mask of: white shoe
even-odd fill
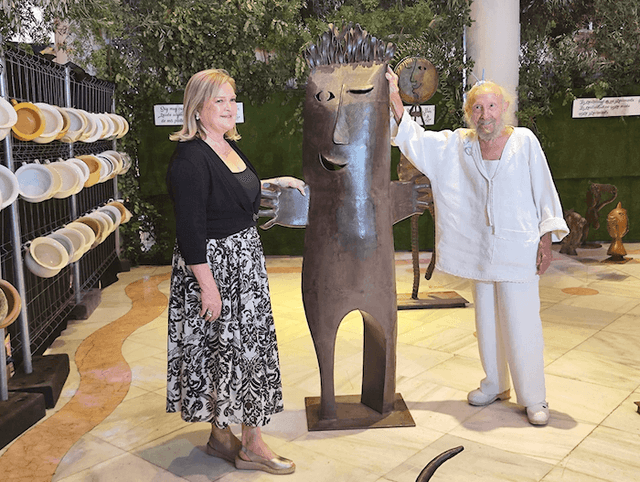
[[[497,400],[506,400],[510,398],[510,388],[500,393],[496,394],[487,394],[483,392],[480,388],[479,388],[468,393],[468,404],[475,406],[485,406],[490,404]]]
[[[550,416],[547,401],[526,407],[526,409],[528,420],[532,425],[546,425],[548,422]]]

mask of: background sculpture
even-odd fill
[[[561,240],[561,244],[560,253],[571,255],[577,255],[577,251],[576,248],[581,247],[586,236],[584,236],[585,230],[588,232],[588,225],[587,220],[578,213],[573,210],[569,210],[564,213],[564,217],[570,230],[570,234]]]
[[[358,26],[338,30],[334,27],[306,50],[305,56],[311,71],[307,84],[304,109],[303,150],[303,170],[308,189],[306,199],[294,190],[286,192],[274,185],[263,193],[264,202],[273,218],[264,225],[306,226],[302,276],[302,293],[305,312],[318,358],[321,383],[321,396],[306,399],[309,430],[314,430],[414,424],[400,395],[395,393],[397,324],[393,224],[427,207],[425,186],[390,180],[390,149],[388,84],[385,77],[388,62],[394,54],[394,47],[370,36]],[[363,369],[361,397],[343,396],[336,399],[334,381],[334,363],[336,336],[342,319],[352,310],[360,310],[364,324]]]
[[[585,216],[587,223],[583,230],[581,248],[598,248],[602,246],[597,243],[587,243],[587,239],[589,231],[589,224],[596,230],[600,228],[599,217],[599,212],[602,208],[616,199],[617,195],[617,188],[609,184],[604,184],[590,183],[586,196],[587,206],[587,211]],[[602,196],[603,193],[609,194],[609,197],[603,201]]]
[[[438,84],[438,74],[433,64],[424,58],[414,57],[407,57],[397,64],[395,71],[398,76],[399,94],[404,103],[412,104],[408,113],[424,126],[425,122],[420,105],[429,100],[436,91]],[[411,216],[411,237],[413,280],[412,292],[409,300],[403,295],[398,296],[398,309],[406,309],[458,307],[464,307],[468,301],[454,292],[448,292],[434,293],[423,299],[419,298],[420,273],[419,252],[419,218],[422,213],[416,213]],[[429,185],[428,211],[435,220],[435,214],[429,179],[413,166],[401,152],[397,170],[399,180],[403,181]],[[425,273],[426,280],[431,279],[435,267],[436,255],[436,250],[434,245],[431,258]]]
[[[624,262],[628,261],[624,257],[627,253],[622,242],[622,238],[628,233],[629,229],[628,219],[626,210],[622,207],[620,201],[615,209],[611,211],[607,217],[607,229],[609,234],[613,239],[607,253],[611,257],[604,261],[620,262]]]

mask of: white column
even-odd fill
[[[472,26],[466,30],[467,54],[475,63],[473,74],[467,77],[467,81],[471,86],[476,82],[476,78],[481,79],[484,71],[484,80],[491,80],[501,85],[511,92],[516,100],[516,89],[518,85],[519,53],[520,43],[519,0],[474,0],[471,7]]]

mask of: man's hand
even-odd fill
[[[387,78],[389,85],[389,96],[390,106],[397,124],[399,124],[401,120],[404,110],[403,103],[399,93],[398,77],[392,69],[388,66],[385,76]]]
[[[551,263],[552,257],[551,242],[551,233],[545,233],[541,238],[538,246],[536,266],[537,266],[537,274],[542,275],[549,267]]]

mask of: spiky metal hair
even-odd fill
[[[396,47],[392,42],[387,43],[370,35],[357,24],[353,26],[349,24],[345,26],[340,31],[331,23],[328,31],[323,33],[318,39],[317,43],[309,45],[305,50],[304,56],[311,70],[320,65],[343,64],[377,61],[388,61],[393,57]]]

